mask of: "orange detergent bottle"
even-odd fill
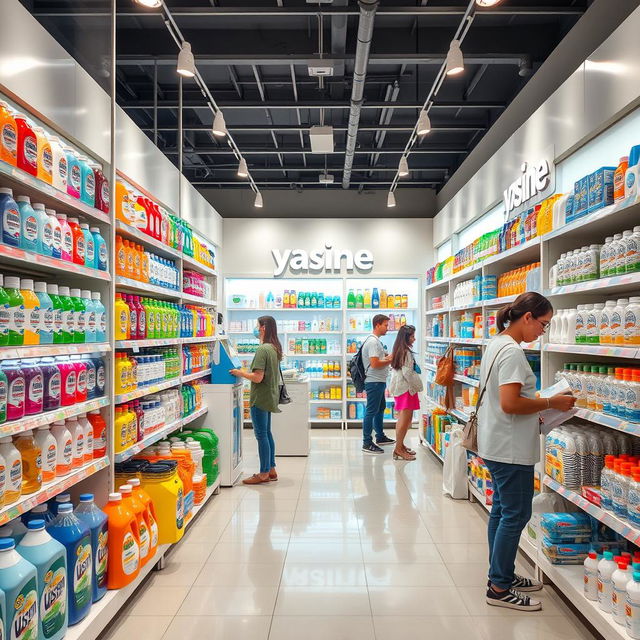
[[[126,276],[126,262],[124,242],[122,236],[116,235],[116,274],[122,276]]]
[[[103,509],[108,518],[108,546],[107,589],[121,589],[130,583],[138,576],[140,568],[140,540],[138,527],[135,515],[128,505],[123,502],[121,493],[110,493],[108,503]]]
[[[27,431],[18,435],[14,443],[16,448],[20,452],[22,464],[22,495],[32,494],[40,490],[42,486],[42,472],[41,449],[37,444],[33,436],[32,431]]]
[[[158,528],[154,505],[148,493],[141,487],[141,483],[139,478],[131,478],[127,480],[127,484],[132,486],[132,492],[142,504],[144,508],[144,516],[149,528],[150,536],[150,549],[149,556],[154,557],[158,544]]]
[[[121,181],[117,181],[115,189],[115,208],[117,220],[129,225],[133,224],[133,213],[129,190]]]
[[[53,157],[51,145],[44,131],[41,127],[34,127],[33,129],[36,136],[37,146],[37,177],[48,184],[52,184],[53,176]]]
[[[148,561],[151,557],[150,552],[150,531],[148,522],[145,516],[146,510],[144,505],[133,492],[133,487],[127,483],[119,487],[120,494],[121,492],[123,504],[133,512],[136,518],[139,533],[140,545],[140,567],[142,568]]]
[[[15,119],[11,110],[7,103],[0,101],[0,160],[4,161],[13,166],[17,165],[17,129]]]

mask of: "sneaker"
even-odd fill
[[[394,440],[383,435],[381,438],[377,438],[376,440],[376,444],[382,446],[386,445],[395,444],[395,440]]]
[[[534,580],[515,574],[514,580],[511,586],[511,588],[519,592],[532,592],[539,591],[543,589],[543,585],[541,582]],[[487,582],[487,588],[490,588],[491,584],[490,579]]]
[[[542,609],[542,602],[533,600],[527,596],[513,589],[509,589],[503,592],[497,593],[491,586],[486,593],[486,601],[488,605],[523,611],[537,611]]]
[[[373,443],[372,443],[368,445],[363,445],[362,450],[364,452],[370,454],[380,454],[384,453],[383,449]]]

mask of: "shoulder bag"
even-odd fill
[[[479,394],[475,407],[463,429],[462,442],[462,446],[473,453],[477,453],[478,447],[478,436],[477,413],[481,405],[486,389],[492,370],[498,356],[501,352],[509,344],[505,344],[497,352],[489,368],[485,382]]]
[[[279,394],[278,405],[286,405],[292,403],[292,400],[288,393],[284,380],[280,364],[278,364],[279,371],[280,373],[281,383],[279,386]]]

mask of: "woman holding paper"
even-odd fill
[[[531,516],[531,505],[533,496],[534,466],[539,457],[539,412],[549,408],[567,411],[573,407],[575,400],[571,395],[559,394],[550,398],[536,398],[536,379],[520,344],[534,342],[548,329],[553,313],[552,304],[543,296],[533,291],[521,295],[512,303],[501,308],[497,316],[497,325],[500,333],[489,341],[481,362],[480,385],[482,400],[477,410],[478,420],[478,454],[484,461],[492,476],[494,495],[488,530],[489,556],[490,566],[486,602],[491,605],[526,611],[541,610],[542,604],[522,593],[541,590],[543,584],[515,574],[515,562],[520,536]]]

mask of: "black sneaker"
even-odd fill
[[[538,611],[542,609],[542,602],[533,600],[527,596],[513,589],[509,589],[503,592],[496,592],[491,586],[486,593],[486,601],[488,605],[523,611]]]
[[[395,440],[383,435],[381,438],[377,438],[376,440],[376,444],[381,446],[395,444]]]
[[[383,449],[373,443],[372,443],[368,445],[363,445],[362,450],[364,452],[370,454],[380,454],[384,453]]]
[[[532,592],[539,591],[543,589],[543,585],[541,582],[534,580],[515,574],[514,580],[511,586],[511,588],[519,592]],[[490,579],[487,582],[487,588],[490,588],[491,584]]]

